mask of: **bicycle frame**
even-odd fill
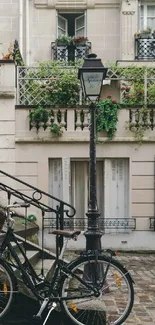
[[[50,282],[38,276],[30,263],[23,249],[20,245],[16,237],[13,232],[13,229],[9,227],[0,248],[0,256],[2,256],[5,251],[7,247],[8,249],[7,253],[11,252],[11,256],[15,261],[6,261],[11,267],[15,267],[15,268],[21,271],[23,281],[27,287],[29,287],[32,292],[39,301],[44,300],[44,298],[39,294],[38,290],[47,287],[49,288],[48,294],[49,296],[57,292],[57,285],[58,283],[57,278],[60,282],[61,277],[65,275],[63,274],[69,275],[73,275],[81,284],[85,285],[86,288],[90,289],[94,292],[96,291],[91,284],[89,284],[82,279],[77,275],[72,272],[69,268],[65,265],[63,260],[54,258],[56,262],[56,267],[54,273]],[[50,298],[50,301],[54,301],[57,302],[62,300],[77,299],[77,296],[65,297],[58,297],[58,294],[57,297]],[[16,243],[17,247],[24,258],[24,263],[21,262],[18,256],[11,243],[12,242]],[[82,298],[91,296],[94,294],[88,294]],[[61,276],[59,275],[61,271]]]

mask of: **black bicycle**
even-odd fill
[[[80,232],[79,230],[72,231],[62,230],[54,230],[53,234],[58,235],[62,235],[66,238],[60,257],[55,259],[55,267],[51,278],[43,278],[37,274],[27,258],[25,251],[21,246],[13,231],[14,220],[11,208],[28,207],[28,203],[17,203],[12,205],[8,205],[6,209],[6,222],[8,227],[0,248],[0,319],[4,317],[8,312],[15,296],[18,292],[18,281],[15,275],[15,268],[17,269],[21,279],[27,288],[29,288],[40,304],[40,308],[37,314],[33,317],[40,320],[46,310],[46,315],[43,320],[43,325],[45,325],[52,310],[60,307],[63,312],[77,325],[85,325],[90,324],[94,325],[109,324],[119,325],[123,323],[131,312],[134,300],[133,281],[129,272],[117,261],[112,257],[116,255],[112,250],[94,251],[87,251],[81,252],[80,257],[67,264],[63,259],[63,254],[67,244],[68,239],[76,239]],[[22,256],[22,261],[18,256],[12,243],[16,243]],[[6,252],[10,254],[11,258],[6,259]]]

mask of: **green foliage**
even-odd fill
[[[104,100],[100,100],[98,104],[97,122],[96,126],[97,132],[106,131],[109,139],[112,139],[114,136],[117,129],[116,127],[118,119],[118,110],[120,107],[120,103],[116,101],[117,100],[111,98],[111,95],[110,95]]]
[[[48,110],[41,106],[39,106],[32,111],[31,111],[29,115],[30,123],[30,130],[32,127],[36,127],[37,131],[38,131],[40,127],[43,127],[44,131],[49,125],[50,129],[51,133],[52,133],[59,136],[62,135],[63,131],[62,132],[61,118],[61,114],[59,111],[57,114],[57,119],[58,123],[55,123],[54,120],[54,112],[50,110]]]
[[[19,45],[17,40],[16,39],[14,43],[13,54],[13,58],[16,65],[17,66],[23,66],[24,64],[23,58],[22,57],[20,51]]]
[[[61,44],[59,45],[63,44],[67,45],[71,44],[72,40],[72,37],[67,35],[63,35],[63,34],[59,36],[56,40],[56,41],[58,45]]]
[[[46,104],[49,105],[51,104],[59,106],[64,105],[64,106],[77,105],[79,100],[79,96],[80,86],[79,80],[77,78],[76,79],[74,74],[72,75],[71,76],[70,71],[61,71],[60,75],[54,76],[49,80],[45,87],[46,93]]]
[[[133,132],[136,142],[140,144],[141,145],[143,140],[144,134],[147,129],[149,129],[149,126],[147,124],[147,114],[148,112],[147,107],[143,107],[138,110],[138,112],[137,121],[135,123],[131,122],[126,122],[126,130],[131,130],[129,131]]]
[[[79,104],[80,83],[78,79],[78,70],[79,64],[81,67],[82,61],[75,63],[74,67],[70,67],[69,63],[63,65],[61,61],[53,61],[40,63],[38,68],[33,70],[30,69],[29,73],[23,81],[24,85],[25,99],[25,104],[30,103],[34,105],[38,104],[38,101],[41,105],[52,106],[75,106]]]
[[[31,124],[32,125],[36,125],[34,126],[38,129],[37,130],[41,127],[41,123],[43,124],[43,128],[46,129],[46,123],[47,123],[49,118],[49,114],[47,110],[44,107],[40,106],[39,106],[34,109],[34,110],[30,112],[29,116]]]
[[[126,85],[121,87],[122,94],[121,99],[122,99],[122,103],[128,105],[142,105],[144,102],[144,83],[140,82],[142,81],[137,79],[137,81],[133,83],[135,84],[131,86]]]
[[[148,90],[148,103],[151,104],[155,104],[155,83],[153,83],[149,85]]]
[[[63,132],[62,129],[61,125],[54,123],[52,123],[50,129],[50,131],[54,134],[58,136],[61,136]]]

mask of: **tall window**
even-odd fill
[[[144,4],[141,6],[140,21],[140,28],[141,30],[147,27],[151,27],[153,31],[154,29],[155,31],[155,4]]]
[[[65,35],[74,36],[86,36],[86,12],[76,14],[72,13],[58,13],[57,20],[57,36],[59,36],[63,34]]]

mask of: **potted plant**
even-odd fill
[[[71,44],[72,38],[71,36],[65,35],[61,34],[63,35],[58,36],[58,39],[57,37],[56,42],[57,46],[66,46]]]
[[[8,53],[6,54],[2,54],[3,56],[2,55],[2,60],[13,60],[14,59],[13,50],[13,45],[11,42],[10,45],[8,49]]]
[[[88,38],[84,36],[79,36],[75,37],[75,35],[72,39],[73,44],[76,45],[85,45],[88,40]]]
[[[152,29],[149,27],[147,27],[147,28],[141,31],[140,33],[140,37],[145,39],[146,38],[150,38],[151,37],[151,33]]]

